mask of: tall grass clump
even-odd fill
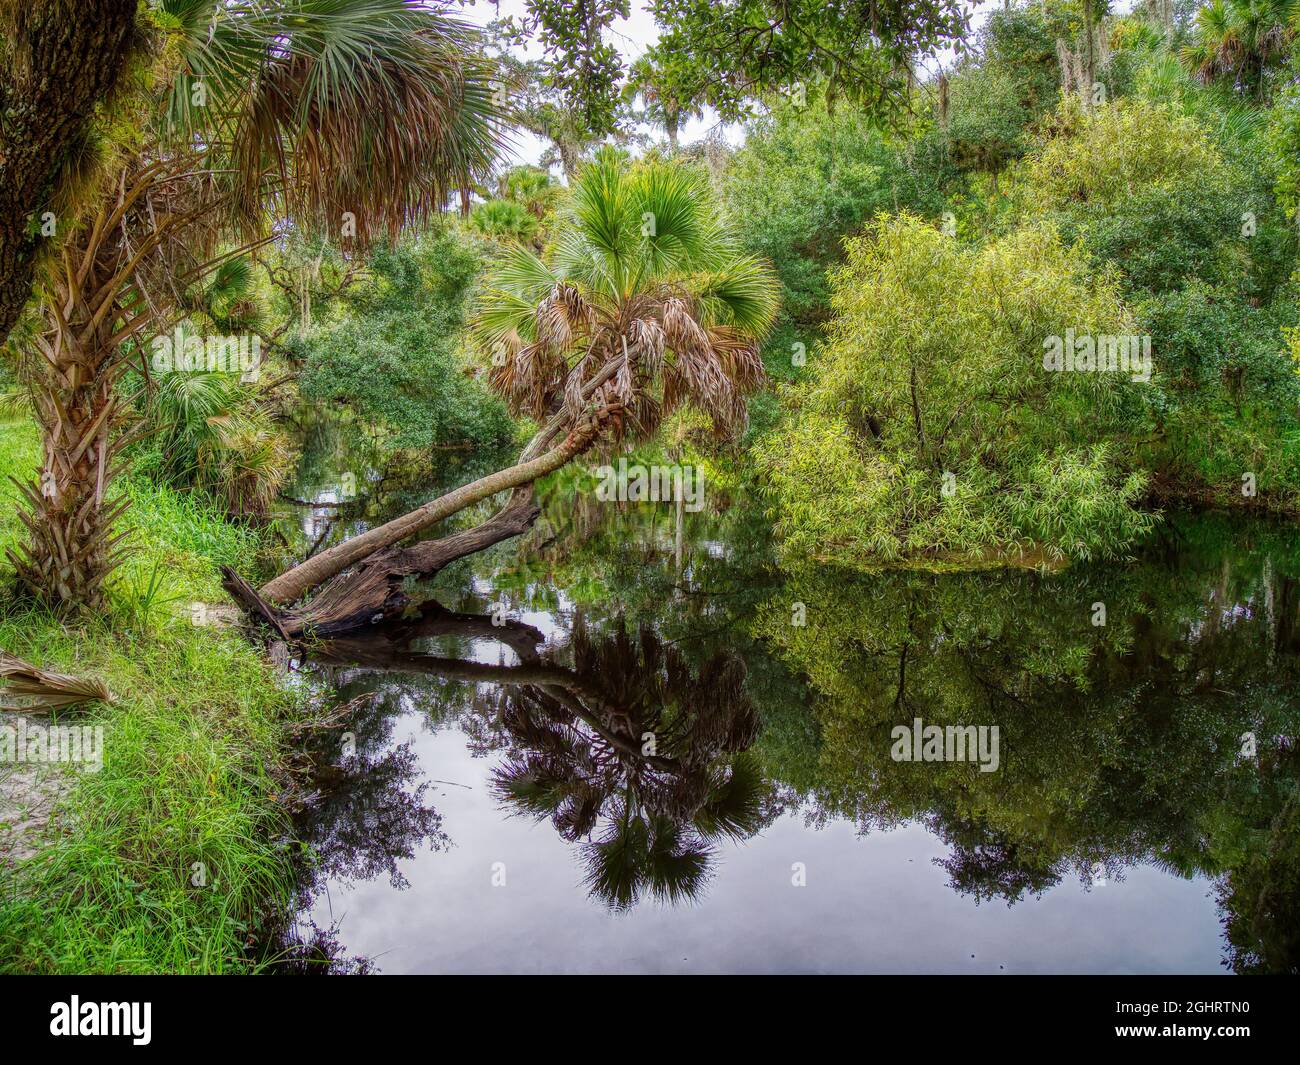
[[[259,654],[234,632],[192,625],[190,605],[219,597],[218,563],[251,566],[258,534],[222,520],[218,507],[195,497],[133,480],[128,487],[133,504],[124,520],[133,551],[113,579],[104,613],[71,626],[6,595],[0,608],[0,647],[54,670],[102,677],[115,701],[62,714],[59,720],[105,727],[102,768],[77,772],[46,829],[0,866],[0,969],[13,972],[216,973],[249,969],[249,943],[262,924],[284,912],[292,882],[289,820],[277,798],[283,789],[283,728],[300,708],[300,699],[282,685]],[[0,549],[21,535],[9,472],[29,476],[39,461],[39,436],[26,421],[0,424]],[[10,584],[14,575],[0,564],[0,583]]]

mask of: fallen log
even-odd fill
[[[530,487],[516,490],[507,505],[489,520],[473,528],[437,540],[421,542],[406,548],[391,548],[363,561],[356,569],[337,576],[304,606],[282,614],[284,630],[289,636],[327,638],[373,624],[402,617],[413,604],[405,585],[409,579],[428,579],[453,562],[528,531],[541,513]]]
[[[265,602],[256,590],[230,566],[222,566],[223,585],[229,594],[240,603],[249,614],[259,617],[266,623],[286,642],[290,639],[277,609]]]
[[[407,579],[427,579],[453,562],[528,531],[540,514],[531,487],[515,490],[506,506],[489,520],[473,528],[436,540],[421,542],[407,548],[391,548],[366,559],[354,569],[335,577],[312,599],[297,609],[285,610],[268,601],[228,565],[221,569],[225,588],[250,616],[263,620],[284,641],[299,641],[309,638],[331,638],[363,628],[404,617],[416,603],[406,589]]]
[[[505,491],[526,487],[561,467],[592,447],[608,424],[622,416],[622,403],[606,401],[596,410],[587,412],[575,423],[571,412],[559,410],[541,431],[535,435],[515,465],[470,482],[411,511],[306,560],[262,586],[258,593],[265,602],[287,606],[352,566],[419,533],[481,501]],[[619,370],[620,362],[612,362],[582,387],[582,399],[587,402],[598,394]],[[566,433],[558,445],[550,446],[561,433]]]

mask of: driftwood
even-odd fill
[[[248,613],[259,618],[271,627],[284,642],[291,638],[287,632],[280,618],[280,612],[264,601],[255,589],[230,566],[222,566],[223,585],[232,597],[243,606]]]

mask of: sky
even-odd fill
[[[645,0],[631,0],[629,18],[616,20],[610,32],[626,63],[631,63],[658,39],[659,30]],[[525,12],[525,0],[476,0],[462,10],[462,16],[482,26],[499,17],[522,17]],[[537,164],[547,145],[544,140],[526,131],[520,130],[515,133],[515,144],[507,153],[513,163]],[[714,112],[707,108],[704,118],[691,120],[681,131],[682,143],[689,144],[706,136],[720,122]],[[971,17],[972,32],[980,28],[996,0],[979,0]],[[722,126],[724,136],[730,144],[737,145],[743,140],[743,127],[737,123]],[[519,50],[520,58],[541,58],[541,49],[534,43],[526,50]],[[1130,10],[1136,0],[1122,0],[1112,6],[1117,12]],[[938,63],[951,61],[951,52],[940,55]]]
[[[653,16],[644,0],[631,0],[629,19],[617,19],[610,33],[626,64],[630,64],[658,39],[659,31]],[[461,13],[469,20],[484,25],[497,18],[513,17],[520,18],[525,14],[525,0],[476,0]],[[546,140],[519,129],[515,134],[512,163],[537,164],[547,145]],[[719,122],[711,111],[702,119],[691,120],[682,130],[682,143],[690,143],[703,137]],[[528,50],[516,50],[521,58],[540,59],[543,51],[534,42]],[[730,142],[738,144],[744,135],[740,126],[723,128]]]

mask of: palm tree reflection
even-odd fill
[[[627,910],[646,897],[673,904],[696,897],[710,878],[720,842],[750,837],[775,818],[775,792],[748,751],[760,731],[759,715],[746,691],[746,668],[737,656],[722,652],[695,667],[647,626],[632,635],[620,620],[608,632],[594,633],[579,616],[571,639],[572,668],[546,660],[535,650],[542,634],[517,622],[493,627],[489,617],[437,612],[389,637],[330,642],[321,649],[323,659],[491,684],[475,708],[487,721],[487,746],[505,752],[492,776],[495,797],[521,814],[550,821],[562,838],[580,845],[588,890],[614,910]],[[498,665],[407,651],[412,639],[430,635],[493,636],[516,650],[519,664]]]

